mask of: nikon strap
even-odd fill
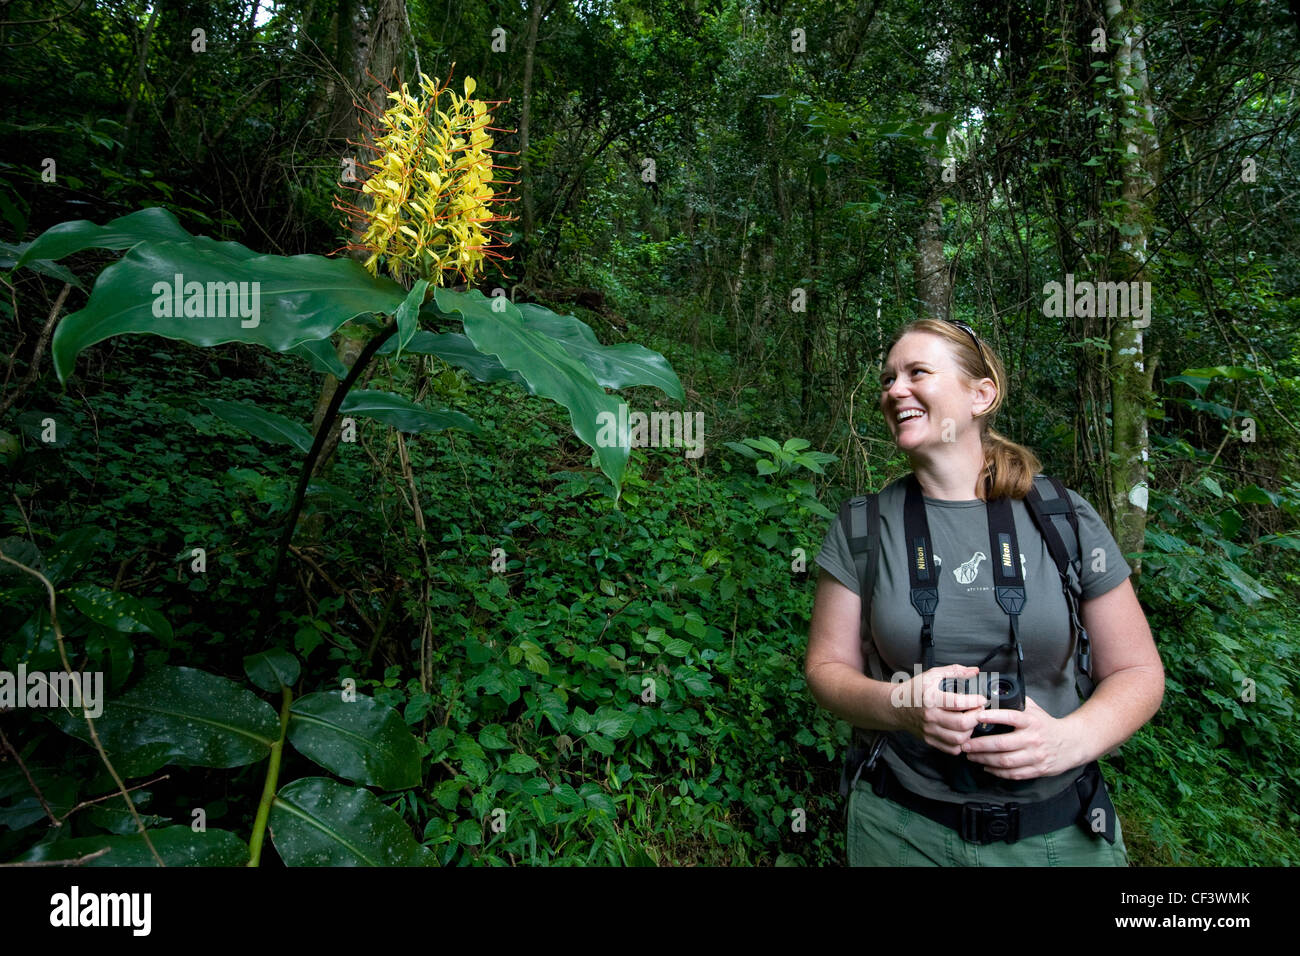
[[[995,598],[1009,620],[1009,644],[995,649],[977,666],[981,667],[1001,651],[1008,650],[1015,654],[1017,673],[1021,688],[1025,687],[1022,670],[1023,652],[1019,638],[1018,619],[1025,605],[1026,596],[1013,514],[1009,498],[986,500],[990,546],[992,557]],[[915,475],[910,475],[907,482],[904,510],[904,522],[912,603],[922,619],[920,640],[923,671],[935,667],[933,623],[939,601],[938,584],[923,494]]]
[[[860,638],[864,660],[868,663],[868,675],[877,680],[888,680],[883,671],[883,665],[875,647],[870,623],[872,599],[880,552],[880,519],[878,494],[853,498],[841,505],[840,524],[846,528],[849,546],[853,556],[860,586],[861,608]]]
[[[938,603],[938,576],[934,568],[933,555],[922,492],[915,475],[910,475],[907,482],[904,512],[904,526],[908,560],[911,602],[922,619],[920,640],[923,671],[934,667],[933,623]]]
[[[1092,692],[1090,641],[1079,614],[1082,591],[1081,579],[1082,569],[1078,532],[1078,520],[1064,485],[1055,477],[1038,475],[1025,499],[1025,504],[1058,569],[1075,639],[1076,663],[1076,690],[1086,700]],[[881,544],[879,494],[852,497],[841,506],[839,520],[845,532],[855,564],[861,599],[861,644],[868,675],[878,680],[886,680],[870,627],[871,609]]]

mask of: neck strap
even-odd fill
[[[1023,653],[1019,638],[1018,618],[1024,608],[1026,597],[1011,500],[1004,498],[986,501],[994,591],[997,602],[1009,619],[1009,644],[994,649],[977,666],[981,667],[1005,649],[1014,653],[1020,687],[1025,688],[1022,671]],[[938,589],[939,577],[934,562],[924,498],[915,474],[908,478],[904,510],[904,530],[907,548],[911,602],[922,619],[920,640],[923,669],[928,670],[935,666],[933,625],[939,599]]]

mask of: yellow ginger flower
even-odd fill
[[[399,282],[424,278],[438,286],[452,272],[471,285],[489,259],[504,259],[490,237],[503,238],[487,224],[513,218],[493,214],[490,204],[507,198],[493,187],[512,184],[494,178],[493,139],[486,131],[492,118],[486,101],[471,98],[477,86],[472,77],[465,77],[463,98],[447,86],[439,86],[421,73],[421,96],[412,97],[406,84],[387,94],[391,104],[372,127],[372,173],[360,188],[369,208],[343,203],[335,204],[358,222],[359,242],[349,246],[369,253],[363,264],[375,276],[381,264]]]

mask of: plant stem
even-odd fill
[[[290,709],[292,701],[292,692],[289,687],[282,685],[282,706],[280,716],[280,733],[278,738],[272,745],[264,787],[249,840],[250,859],[247,866],[256,867],[260,865],[261,850],[270,809],[277,787],[282,753],[290,716]]]
[[[396,319],[391,319],[384,329],[367,343],[353,364],[344,380],[335,391],[324,415],[302,469],[287,520],[278,547],[272,571],[263,592],[258,630],[260,637],[265,637],[269,630],[274,610],[274,601],[287,551],[295,531],[308,485],[343,400],[378,350],[397,330]]]

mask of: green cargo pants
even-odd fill
[[[1115,823],[1116,839],[1113,845],[1073,824],[1057,831],[1021,839],[1012,844],[1000,842],[982,845],[965,842],[956,831],[874,793],[869,783],[862,781],[855,786],[849,795],[847,845],[850,866],[1128,866],[1128,856],[1118,818]]]

